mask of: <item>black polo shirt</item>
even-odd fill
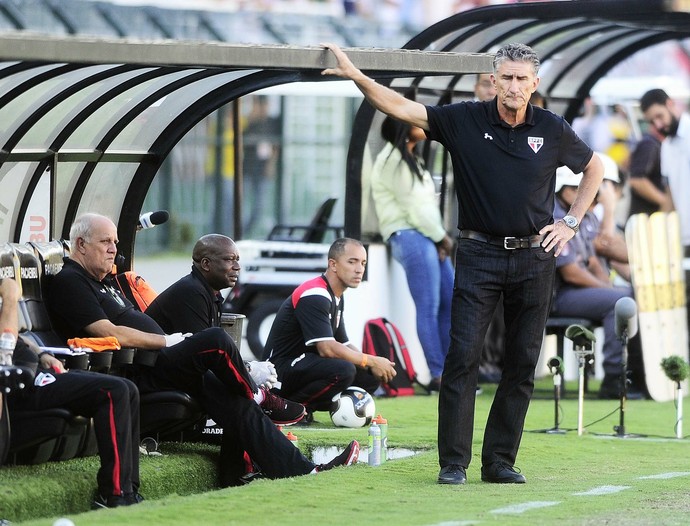
[[[64,339],[92,336],[85,332],[85,327],[102,319],[108,319],[115,325],[133,328],[150,333],[165,334],[155,321],[147,315],[136,310],[113,283],[109,275],[102,281],[95,280],[79,263],[65,257],[63,269],[53,277],[47,291],[46,303],[54,329]]]
[[[499,118],[496,99],[486,102],[462,102],[444,106],[426,106],[430,129],[426,136],[443,144],[451,155],[454,172],[454,180],[459,206],[458,227],[497,236],[524,236],[536,234],[544,226],[553,222],[555,171],[560,165],[566,165],[576,173],[582,172],[590,160],[593,152],[574,132],[563,118],[541,108],[528,105],[525,123],[513,128]]]
[[[167,333],[182,332],[197,333],[207,328],[220,326],[220,315],[223,298],[210,287],[199,270],[192,266],[191,273],[182,278],[160,293],[146,310],[146,314],[152,317]]]

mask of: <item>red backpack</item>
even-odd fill
[[[404,339],[397,327],[385,318],[376,318],[365,322],[362,348],[362,352],[370,355],[381,356],[395,363],[396,375],[390,382],[382,385],[388,396],[410,396],[415,394],[414,385],[417,380],[416,373]]]

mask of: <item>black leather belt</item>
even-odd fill
[[[478,232],[470,230],[461,230],[459,236],[461,238],[474,240],[498,246],[508,250],[518,249],[535,248],[540,247],[542,239],[541,235],[536,235],[525,237],[499,237],[491,236]]]

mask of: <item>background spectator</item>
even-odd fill
[[[393,257],[403,266],[406,274],[408,286],[416,307],[416,330],[432,377],[428,388],[439,391],[443,366],[450,342],[450,314],[454,276],[451,260],[453,243],[444,227],[436,194],[435,184],[416,150],[418,143],[426,138],[422,129],[385,117],[380,131],[386,143],[375,161],[372,172],[372,191],[382,237],[390,245]]]

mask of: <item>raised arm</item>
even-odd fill
[[[334,75],[354,81],[367,100],[378,110],[394,118],[425,130],[429,129],[426,107],[423,104],[407,99],[395,91],[378,83],[366,75],[354,65],[346,54],[336,44],[326,43],[322,45],[333,53],[337,61],[336,67],[324,69],[321,75]]]

